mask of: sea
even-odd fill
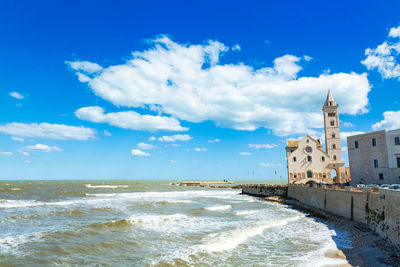
[[[176,186],[165,180],[150,181],[0,181],[0,266],[334,266],[347,263],[346,260],[327,258],[325,252],[338,249],[338,244],[352,246],[345,233],[339,232],[324,222],[309,216],[286,205],[265,201],[261,199],[243,194],[237,189],[215,189],[211,188]]]

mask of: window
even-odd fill
[[[312,178],[313,176],[313,175],[312,171],[307,171],[307,178]]]
[[[335,138],[335,133],[332,133],[332,138]]]
[[[400,168],[400,157],[397,157],[397,168]]]
[[[335,161],[337,159],[336,155],[334,155],[333,158]]]
[[[294,178],[297,178],[297,175],[295,173]]]
[[[335,124],[334,120],[331,120],[330,122],[330,126],[334,126]]]
[[[332,146],[332,149],[336,149],[336,145],[334,143]]]
[[[307,161],[311,162],[312,161],[312,157],[311,156],[307,156]]]
[[[312,152],[312,148],[308,146],[305,148],[305,150],[307,153],[311,153]]]
[[[359,148],[359,145],[358,141],[355,141],[355,147],[356,149]]]
[[[293,161],[296,162],[297,158],[296,160],[296,157],[293,157]]]
[[[383,178],[384,180],[383,173],[379,173],[379,180],[383,180]]]
[[[324,162],[325,161],[325,157],[323,155],[321,158],[322,159],[320,160]]]
[[[306,142],[309,143],[309,139],[307,139]]]
[[[376,159],[374,159],[374,167],[377,168],[378,168],[378,160]]]
[[[335,117],[336,115],[334,112],[332,113],[328,113],[328,117]]]
[[[395,145],[400,145],[400,137],[395,137]]]
[[[376,138],[372,138],[372,146],[376,146]]]

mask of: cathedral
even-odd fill
[[[338,106],[329,90],[326,100],[322,109],[324,117],[325,143],[325,151],[323,150],[320,139],[316,139],[308,135],[305,136],[299,140],[287,140],[286,146],[286,150],[288,174],[288,178],[289,184],[296,183],[326,183],[330,184],[334,182],[339,183],[346,183],[349,179],[349,172],[342,161],[340,132],[339,121]],[[336,175],[331,175],[331,173],[336,173]]]

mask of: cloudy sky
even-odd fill
[[[62,4],[54,1],[4,1],[0,10],[0,169],[0,179],[224,179],[286,179],[285,140],[309,134],[320,138],[323,133],[322,105],[329,89],[339,104],[342,134],[343,158],[347,163],[346,137],[354,133],[400,128],[400,1],[387,1],[379,6],[373,1],[335,1],[333,5],[314,1],[287,1],[283,4],[263,1],[199,1],[195,4],[184,1],[114,1],[110,4],[99,1],[66,1]]]

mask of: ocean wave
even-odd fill
[[[245,242],[248,238],[256,236],[262,234],[265,230],[269,228],[283,226],[292,221],[298,220],[302,216],[296,216],[294,217],[288,218],[272,222],[267,222],[261,225],[258,225],[253,227],[237,229],[220,233],[216,236],[213,234],[209,235],[209,239],[211,236],[211,240],[205,244],[200,245],[199,247],[204,250],[212,252],[219,252],[227,250],[232,249]]]
[[[102,193],[96,194],[94,194],[86,193],[85,196],[101,197],[108,197],[117,195],[114,193],[108,193],[110,194],[105,193],[101,194]]]
[[[233,207],[230,205],[219,205],[221,206],[216,206],[206,207],[205,209],[213,211],[223,210],[230,209]]]
[[[129,186],[127,185],[96,185],[86,184],[85,187],[90,188],[126,188]]]
[[[19,250],[18,250],[21,245],[25,243],[35,241],[41,238],[43,234],[43,233],[39,232],[38,233],[26,234],[10,236],[0,238],[0,254],[10,254],[15,255],[19,254]]]
[[[247,210],[243,211],[239,211],[234,213],[236,215],[247,215],[257,213],[260,211],[258,210]]]

